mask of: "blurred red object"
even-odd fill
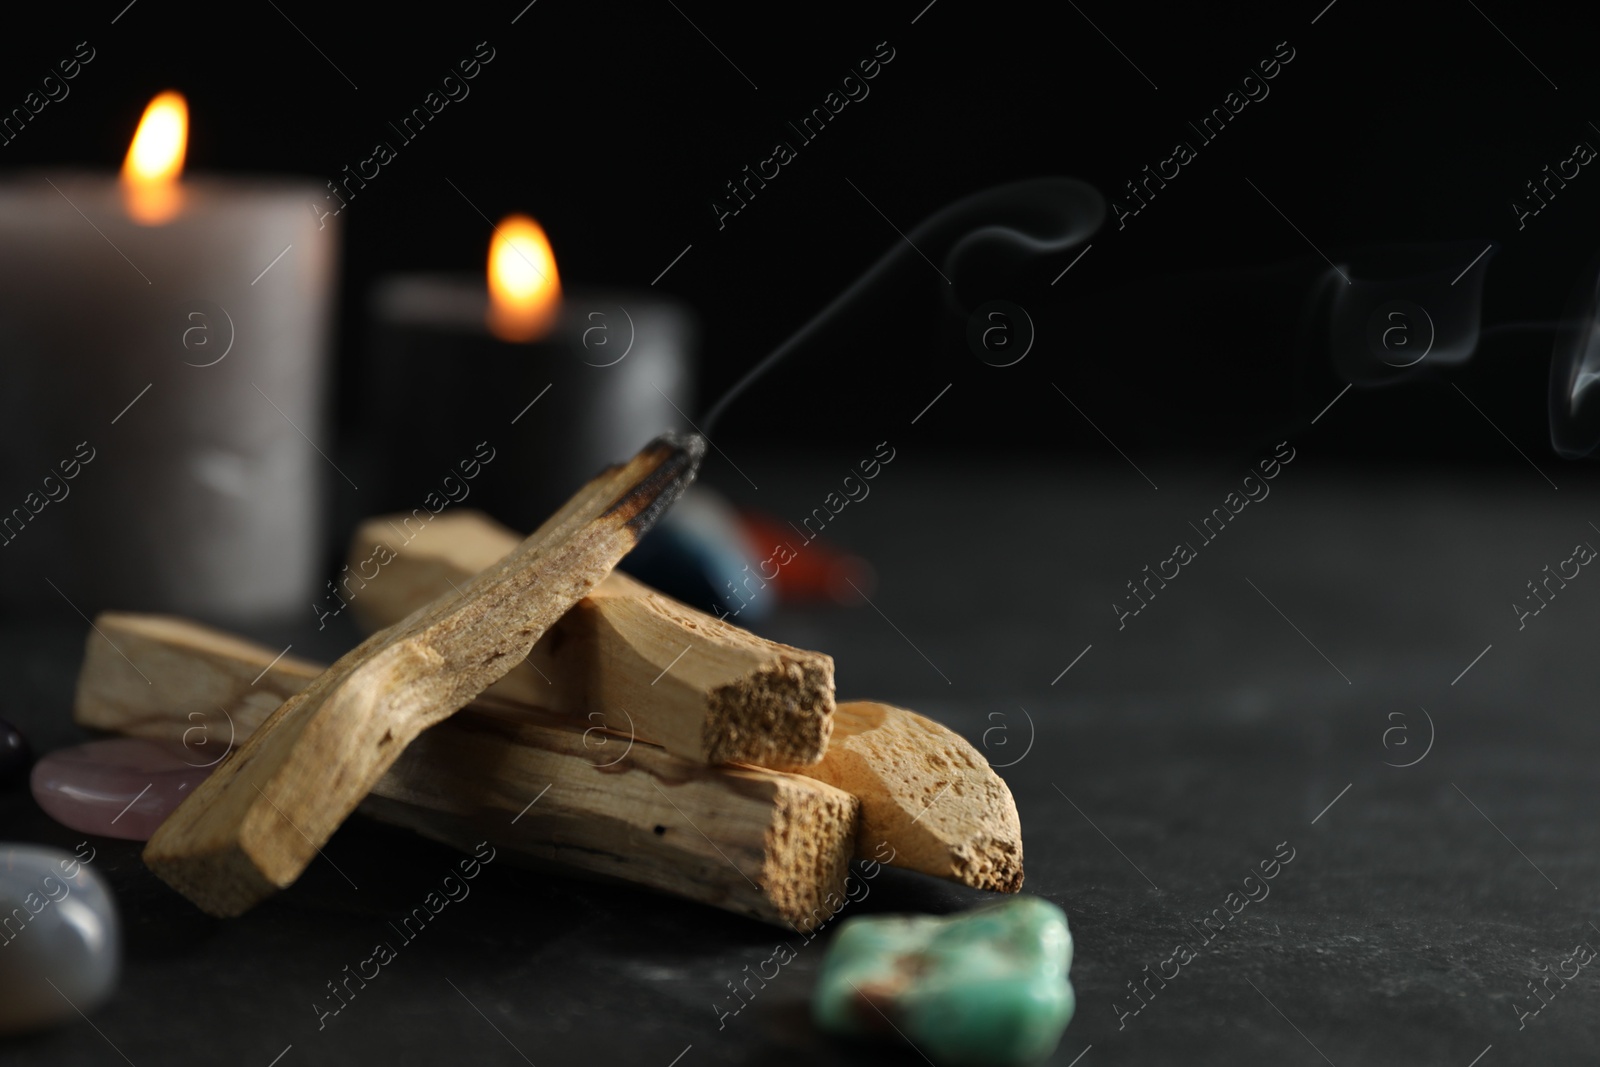
[[[844,551],[815,536],[809,538],[791,525],[757,513],[745,511],[738,516],[748,538],[761,551],[761,558],[777,568],[777,575],[767,580],[783,603],[826,602],[849,606],[859,605],[875,589],[876,571],[866,559]]]

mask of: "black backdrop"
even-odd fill
[[[1584,171],[1520,232],[1511,205],[1523,185],[1585,137],[1600,145],[1586,102],[1594,89],[1588,27],[1504,4],[1312,4],[1006,5],[917,0],[891,5],[574,4],[566,0],[382,8],[265,1],[231,5],[119,0],[8,13],[0,50],[0,101],[10,108],[83,39],[97,52],[63,99],[0,151],[0,166],[117,166],[144,104],[159,89],[177,87],[191,100],[191,170],[339,175],[484,41],[496,58],[346,209],[340,411],[346,432],[365,366],[364,298],[374,278],[395,269],[480,269],[490,227],[461,193],[491,217],[523,209],[546,224],[568,283],[644,288],[689,245],[656,288],[691,303],[703,319],[702,399],[709,400],[877,258],[904,231],[948,201],[994,183],[1050,174],[1080,176],[1115,197],[1248,73],[1287,42],[1294,61],[1124,229],[1109,221],[1091,253],[1053,287],[1064,256],[1012,296],[1034,316],[1039,342],[1023,364],[997,370],[967,351],[959,319],[942,313],[932,268],[898,300],[869,308],[735,407],[720,435],[775,445],[821,434],[854,448],[850,427],[881,413],[910,418],[948,382],[961,405],[918,429],[955,447],[1050,448],[1103,456],[1106,442],[1053,393],[1053,381],[1128,452],[1247,449],[1307,419],[1342,387],[1325,360],[1293,346],[1298,286],[1346,248],[1393,241],[1495,240],[1484,299],[1490,324],[1554,317],[1595,249],[1600,180]],[[1365,396],[1363,414],[1328,428],[1327,450],[1353,458],[1522,463],[1445,382],[1456,380],[1530,457],[1549,459],[1546,395],[1550,339],[1512,331],[1487,337],[1470,366]],[[712,201],[882,41],[895,54],[858,100],[720,230]],[[1290,270],[1216,274],[1292,262]]]

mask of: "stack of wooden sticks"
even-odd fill
[[[618,879],[805,931],[824,923],[841,904],[851,858],[875,859],[985,889],[1013,892],[1023,883],[1020,825],[1011,793],[978,752],[959,736],[922,716],[880,703],[835,703],[833,660],[822,654],[770,642],[660,595],[610,568],[694,475],[699,439],[662,438],[629,463],[604,473],[526,540],[477,513],[454,510],[421,524],[408,515],[369,519],[352,540],[352,559],[365,559],[382,543],[394,556],[350,603],[374,635],[328,669],[177,618],[116,613],[99,616],[79,681],[74,715],[83,726],[156,739],[183,740],[202,722],[209,740],[243,740],[152,838],[144,858],[156,873],[211,914],[236,915],[293,881],[352,810],[464,849],[484,840],[520,859]]]

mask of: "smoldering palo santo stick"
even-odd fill
[[[698,436],[663,435],[627,462],[600,473],[500,563],[360,644],[277,709],[158,829],[144,851],[145,862],[156,874],[210,914],[239,915],[278,889],[290,884],[418,734],[454,713],[521,661],[541,635],[601,580],[693,479],[705,446]]]

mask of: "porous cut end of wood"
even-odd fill
[[[708,713],[703,725],[702,739],[707,763],[742,762],[763,766],[806,765],[822,759],[833,731],[834,695],[833,663],[830,657],[809,653],[803,659],[785,655],[738,680],[712,689],[708,696]]]
[[[810,932],[828,921],[843,905],[850,861],[857,849],[857,831],[862,802],[842,789],[817,790],[813,781],[779,778],[776,784],[773,815],[766,831],[764,864],[759,881],[767,899],[776,909],[778,918],[801,932]]]
[[[1023,851],[1019,816],[1008,786],[969,743],[942,725],[907,710],[872,702],[844,702],[837,704],[833,737],[823,761],[813,766],[796,768],[798,773],[824,781],[862,799],[862,823],[858,837],[858,858],[870,859],[885,841],[896,853],[889,863],[987,890],[1018,892],[1023,884]]]
[[[611,720],[611,709],[630,708],[639,715],[638,734],[680,755],[708,764],[735,763],[790,769],[820,760],[831,735],[834,700],[834,663],[826,654],[768,641],[714,617],[705,615],[618,574],[567,617],[580,622],[578,644],[587,644],[590,657],[588,687],[592,710],[602,711],[612,729],[627,730],[632,724]]]

